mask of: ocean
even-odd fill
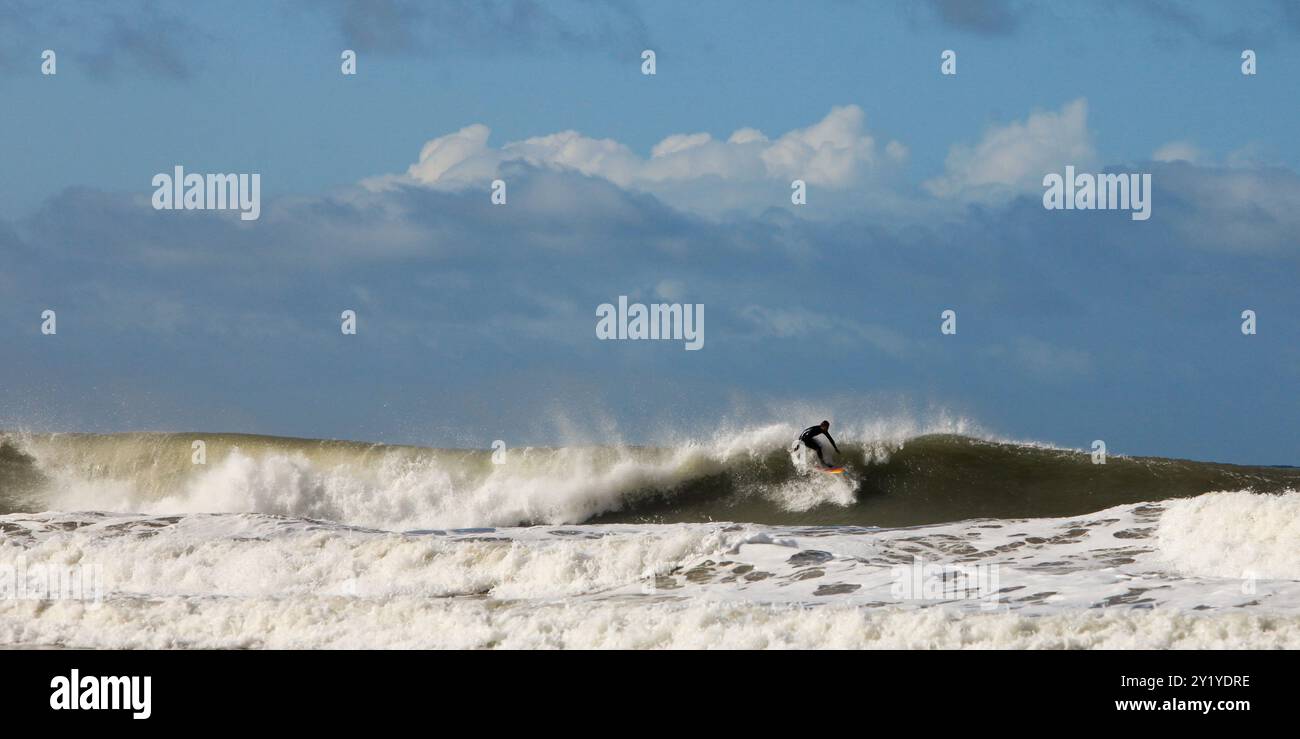
[[[3,434],[0,438],[0,574],[0,647],[117,648],[1300,648],[1300,469],[1112,455],[1101,465],[1081,451],[967,434],[838,429],[843,476],[803,469],[788,452],[795,426],[776,424],[717,432],[716,437],[656,446],[581,446],[464,450],[229,434]],[[202,464],[196,462],[194,441],[204,441]],[[69,597],[68,579],[85,586]]]

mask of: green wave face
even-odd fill
[[[1193,496],[1216,490],[1251,490],[1264,493],[1300,489],[1300,468],[1255,467],[1150,457],[1109,457],[1105,464],[1093,464],[1091,454],[1026,445],[992,442],[954,435],[927,435],[908,440],[882,460],[861,461],[866,454],[858,445],[845,445],[845,483],[851,487],[854,502],[851,506],[821,505],[802,512],[786,510],[770,497],[753,494],[755,485],[780,485],[796,473],[783,453],[775,454],[756,470],[733,470],[685,483],[658,500],[600,517],[602,522],[734,520],[770,524],[908,526],[980,518],[1030,518],[1078,515],[1122,504]]]

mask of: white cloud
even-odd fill
[[[1180,161],[1192,163],[1199,163],[1204,157],[1204,153],[1192,143],[1184,140],[1167,143],[1156,150],[1152,155],[1152,160],[1160,162],[1173,162]]]
[[[746,127],[733,132],[729,138],[727,143],[738,144],[742,144],[760,142],[767,142],[768,139],[760,130]]]
[[[836,106],[822,121],[807,128],[789,132],[761,150],[760,156],[769,174],[790,179],[803,179],[810,184],[843,187],[850,184],[861,170],[870,167],[875,161],[875,141],[865,131],[865,114],[858,106]]]
[[[506,143],[497,149],[488,144],[490,129],[478,123],[425,143],[418,160],[405,174],[373,178],[362,183],[374,190],[398,184],[415,184],[442,189],[481,187],[498,174],[502,163],[516,161],[603,178],[624,188],[650,192],[679,205],[698,200],[698,183],[710,181],[745,190],[714,199],[732,205],[750,195],[748,188],[759,186],[764,200],[760,207],[773,204],[771,185],[801,179],[812,186],[841,191],[876,176],[884,164],[893,168],[907,159],[907,147],[897,142],[887,142],[882,157],[875,138],[866,129],[866,114],[856,105],[834,107],[822,120],[806,128],[792,130],[772,140],[755,128],[740,128],[723,142],[706,133],[673,134],[653,146],[649,157],[643,157],[624,144],[611,139],[595,139],[572,130]]]
[[[654,146],[651,153],[652,157],[656,158],[665,156],[709,143],[712,139],[708,133],[698,133],[696,134],[682,134],[670,136]]]
[[[937,196],[977,199],[1041,191],[1043,176],[1049,172],[1062,171],[1067,164],[1086,168],[1094,163],[1096,155],[1087,126],[1087,101],[1081,98],[1065,104],[1059,112],[1034,112],[1024,121],[988,129],[976,145],[954,145],[947,158],[945,175],[926,182],[925,187]]]
[[[422,147],[418,161],[408,169],[408,176],[422,182],[436,182],[442,179],[467,179],[482,175],[495,169],[494,157],[486,145],[491,130],[481,124],[474,124],[461,129],[455,133],[431,140]]]
[[[594,139],[570,130],[545,136],[530,138],[523,141],[506,144],[500,152],[502,158],[508,160],[522,160],[537,166],[576,170],[586,175],[603,177],[622,187],[631,186],[644,162],[626,146],[612,139]]]
[[[809,220],[829,220],[875,212],[897,223],[932,222],[954,216],[954,206],[976,201],[1002,205],[1018,194],[1040,195],[1043,176],[1071,164],[1080,168],[1096,167],[1098,159],[1087,124],[1088,104],[1082,97],[1054,110],[1034,112],[1022,119],[988,129],[974,142],[952,146],[944,174],[923,184],[929,198],[906,180],[902,167],[910,156],[904,143],[882,140],[867,130],[865,112],[853,105],[836,107],[815,124],[772,137],[755,128],[739,128],[724,139],[705,132],[672,134],[642,153],[612,138],[598,139],[570,130],[492,146],[489,127],[477,123],[428,141],[405,173],[378,177],[362,182],[371,192],[406,184],[446,191],[478,190],[485,193],[492,179],[509,176],[511,163],[528,163],[551,177],[575,172],[617,186],[581,188],[571,181],[563,188],[539,187],[511,192],[514,207],[541,213],[591,211],[624,212],[629,206],[617,191],[648,192],[672,208],[702,215],[747,216],[773,208],[789,208]],[[1270,251],[1293,247],[1300,210],[1294,207],[1300,180],[1294,173],[1262,163],[1259,149],[1246,147],[1219,164],[1189,141],[1177,139],[1152,153],[1162,212],[1173,215],[1188,244],[1247,251]],[[403,252],[419,248],[411,233],[390,231],[377,240]],[[791,206],[789,183],[794,179],[804,179],[809,185],[808,206]],[[806,316],[769,317],[770,328],[780,333]],[[360,203],[368,212],[389,207],[383,198]],[[557,250],[569,235],[554,234]]]

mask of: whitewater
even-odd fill
[[[505,453],[225,434],[5,434],[0,437],[0,592],[0,647],[161,648],[1300,648],[1300,470],[1117,456],[1098,466],[1083,452],[972,435],[966,427],[845,432],[843,477],[803,470],[786,450],[796,430],[776,423],[673,445],[512,449]],[[94,571],[98,598],[40,598],[41,578]],[[194,440],[206,443],[206,464],[194,464]]]

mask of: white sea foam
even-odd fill
[[[983,520],[896,529],[715,524],[576,526],[394,532],[262,514],[192,514],[168,516],[72,513],[0,515],[0,566],[94,564],[103,569],[104,602],[0,600],[0,645],[53,645],[95,647],[1036,647],[1300,647],[1300,579],[1294,578],[1294,520],[1300,492],[1265,498],[1242,492],[1213,494],[1185,501],[1120,506],[1084,516],[1052,519]],[[948,573],[971,567],[996,567],[996,593],[925,595],[898,586],[927,567]],[[1193,551],[1195,541],[1229,558],[1221,565]],[[1262,574],[1242,579],[1240,570],[1253,568]]]
[[[1193,614],[1169,610],[1070,611],[1034,617],[1015,613],[964,614],[935,609],[924,611],[871,610],[847,607],[797,607],[747,603],[591,603],[501,604],[461,599],[431,600],[398,596],[379,603],[340,597],[218,599],[203,601],[171,597],[154,599],[121,599],[92,610],[78,603],[57,603],[41,609],[32,604],[0,605],[0,643],[108,648],[918,648],[1145,649],[1300,648],[1300,614],[1272,615],[1245,613]]]
[[[1160,520],[1157,536],[1161,551],[1176,570],[1182,574],[1211,577],[1270,578],[1300,580],[1300,493],[1290,492],[1280,495],[1264,495],[1241,491],[1208,493],[1194,498],[1169,501]]]

